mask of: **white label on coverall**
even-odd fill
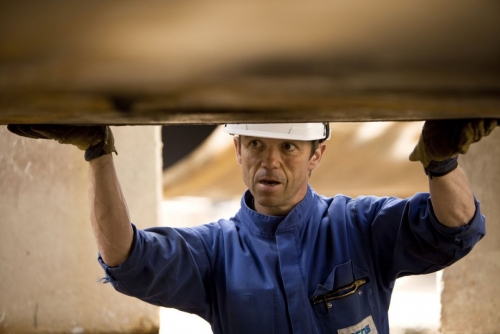
[[[338,330],[338,334],[378,334],[378,332],[375,326],[372,316],[370,315],[359,323],[353,326],[341,329]]]

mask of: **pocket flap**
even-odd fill
[[[323,284],[318,284],[318,285],[312,297],[322,295],[337,288],[347,285],[353,282],[354,278],[352,266],[352,262],[351,260],[343,264],[336,266]]]
[[[364,278],[368,276],[367,271],[359,267],[352,263],[352,259],[347,262],[339,265],[334,268],[331,273],[323,284],[318,284],[317,288],[311,297],[319,296],[327,293],[331,291],[350,284],[354,282],[357,279]]]

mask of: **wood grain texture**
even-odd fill
[[[0,124],[19,123],[121,124],[212,123],[316,120],[333,121],[419,120],[433,118],[478,117],[500,117],[500,3],[493,1],[407,1],[403,3],[393,0],[376,3],[337,2],[333,1],[310,4],[299,1],[246,1],[235,3],[219,1],[204,2],[194,0],[187,3],[152,1],[145,6],[133,1],[109,2],[48,1],[41,3],[0,2]]]

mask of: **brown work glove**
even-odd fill
[[[441,176],[446,174],[456,168],[456,161],[459,154],[465,154],[468,150],[471,144],[477,142],[483,137],[489,135],[497,125],[497,119],[456,119],[452,120],[429,120],[425,122],[421,135],[419,139],[418,143],[409,157],[411,161],[420,161],[428,173],[432,176],[435,169],[435,176]]]
[[[76,146],[80,149],[85,151],[85,160],[89,161],[106,154],[117,152],[114,146],[114,139],[111,130],[108,126],[84,126],[62,125],[37,125],[21,124],[23,125],[9,124],[8,130],[18,135],[30,138],[41,139],[53,139],[63,144],[71,144]]]

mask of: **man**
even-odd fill
[[[421,161],[429,178],[429,193],[419,193],[409,199],[364,197],[354,199],[343,196],[328,198],[317,195],[308,184],[309,175],[318,166],[325,151],[329,130],[327,123],[247,124],[226,126],[226,132],[233,134],[237,160],[242,167],[243,179],[248,188],[241,201],[241,208],[233,218],[193,228],[173,228],[157,227],[141,231],[131,224],[110,153],[115,152],[112,134],[108,127],[43,126],[11,125],[8,129],[18,134],[35,138],[52,138],[64,143],[71,143],[85,150],[85,157],[90,163],[90,179],[91,219],[100,254],[99,260],[106,273],[106,279],[119,291],[156,305],[175,308],[199,315],[210,323],[215,333],[387,333],[389,326],[387,313],[394,281],[401,276],[430,273],[450,265],[466,255],[485,234],[485,222],[463,171],[457,167],[458,153],[466,153],[470,144],[489,134],[497,124],[495,120],[426,121],[420,140],[410,158]]]

